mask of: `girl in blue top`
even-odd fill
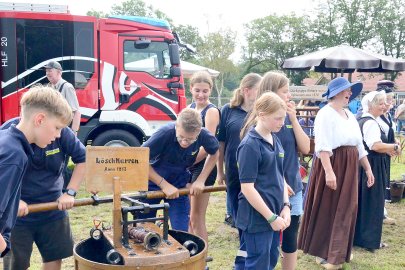
[[[288,229],[283,232],[282,245],[283,258],[282,260],[283,270],[293,270],[296,268],[297,256],[297,239],[299,224],[299,219],[303,212],[302,180],[299,171],[299,162],[298,151],[304,154],[308,154],[310,150],[310,139],[301,126],[297,118],[297,114],[293,103],[289,101],[291,97],[289,90],[289,80],[282,72],[267,72],[264,76],[259,86],[258,97],[267,92],[273,92],[279,96],[285,103],[287,108],[287,116],[283,127],[275,134],[280,140],[285,152],[283,167],[283,174],[286,181],[289,192],[292,207],[291,216],[291,223]]]
[[[241,191],[236,222],[236,226],[243,231],[247,254],[244,270],[263,269],[274,269],[277,263],[279,254],[279,232],[284,230],[290,225],[290,212],[287,187],[283,175],[283,167],[284,151],[280,141],[274,134],[282,128],[286,115],[287,108],[285,103],[280,97],[273,93],[265,93],[258,99],[241,132],[242,140],[237,151],[237,158]]]
[[[189,107],[198,111],[201,115],[203,127],[205,127],[212,135],[216,135],[219,124],[220,117],[219,112],[215,105],[210,102],[209,98],[212,91],[213,83],[210,75],[204,71],[194,73],[190,81],[191,92],[193,100],[193,103]],[[190,196],[190,217],[189,232],[201,237],[208,243],[208,236],[205,219],[210,193],[203,193],[198,195]],[[189,169],[192,175],[191,183],[194,183],[200,175],[206,161],[207,153],[202,146],[201,147],[194,164]],[[215,166],[205,182],[205,186],[211,186],[215,184],[215,182],[217,171]]]
[[[227,189],[227,208],[229,203],[232,217],[235,221],[238,208],[238,196],[240,192],[240,184],[236,159],[236,152],[240,142],[240,132],[247,114],[253,107],[257,94],[257,90],[262,77],[258,74],[254,73],[249,73],[243,77],[238,88],[234,90],[233,96],[229,104],[225,104],[221,109],[221,118],[218,136],[219,143],[218,172],[217,179],[219,184],[226,183]],[[241,229],[238,229],[240,244],[235,261],[235,270],[244,269],[246,251]]]

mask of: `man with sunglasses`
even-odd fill
[[[218,151],[219,145],[217,139],[207,129],[203,128],[200,113],[193,109],[187,108],[180,112],[175,123],[170,123],[164,126],[155,133],[141,146],[150,148],[149,191],[162,190],[166,195],[165,201],[170,204],[169,215],[171,227],[176,230],[187,231],[189,222],[189,212],[190,208],[188,196],[179,197],[179,193],[178,189],[185,187],[189,181],[191,176],[188,168],[196,162],[197,155],[201,146],[208,154],[203,169],[196,181],[191,184],[190,189],[190,195],[197,195],[202,193],[206,180],[216,163],[218,156]],[[143,214],[140,218],[155,217],[157,212],[152,210],[147,214]],[[151,199],[143,201],[150,204],[156,204],[160,202],[160,199]]]

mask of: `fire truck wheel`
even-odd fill
[[[128,131],[113,129],[114,130],[109,130],[102,133],[95,138],[92,143],[93,146],[113,146],[117,147],[122,146],[122,147],[129,146],[140,146],[140,143],[138,139]]]

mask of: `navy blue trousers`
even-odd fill
[[[275,268],[277,264],[279,256],[280,232],[270,231],[255,233],[249,233],[245,231],[243,233],[246,246],[247,254],[244,270],[271,270]]]
[[[173,199],[164,199],[165,202],[169,203],[169,217],[172,230],[173,229],[187,232],[188,230],[189,220],[190,204],[188,196],[180,196],[179,198]],[[142,218],[147,218],[156,217],[156,211],[151,211],[147,214],[140,214],[139,217]],[[147,199],[142,201],[149,204],[159,204],[162,199]]]
[[[227,197],[229,201],[231,208],[231,214],[233,218],[234,222],[236,222],[238,209],[238,196],[241,190],[240,183],[234,183],[236,184],[228,185],[227,188]],[[246,248],[242,230],[238,229],[239,237],[240,244],[238,252],[235,258],[235,270],[242,270],[244,269],[246,254]]]

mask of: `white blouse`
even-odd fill
[[[349,119],[344,119],[340,114],[328,104],[319,111],[315,119],[314,127],[315,137],[315,152],[318,157],[320,152],[324,151],[329,152],[330,156],[332,156],[332,150],[342,146],[356,146],[358,150],[360,159],[367,155],[367,152],[364,147],[363,140],[359,125],[354,115],[348,110],[344,109]]]
[[[374,120],[370,120],[365,122],[363,126],[363,137],[365,142],[369,149],[372,149],[372,147],[375,143],[380,142],[381,142],[381,127],[377,120],[376,119],[375,121],[375,117],[368,113],[364,113],[366,114],[363,114],[363,117],[367,116],[373,118]]]

